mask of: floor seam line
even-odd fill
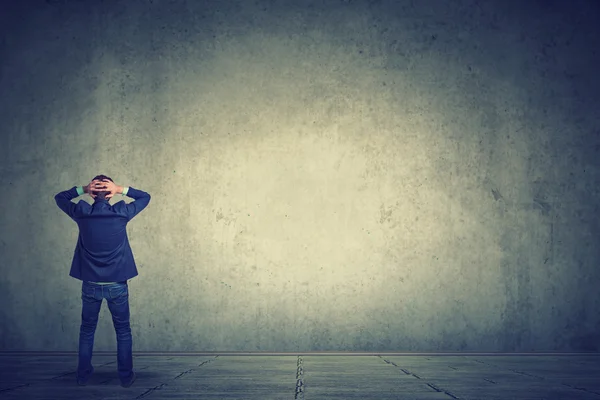
[[[296,384],[294,399],[298,399],[303,400],[304,398],[304,382],[303,375],[304,377],[303,370],[303,361],[302,356],[298,355],[297,358]]]
[[[438,392],[441,392],[454,399],[459,400],[461,399],[447,390],[430,383],[423,379],[419,376],[412,372],[401,367],[395,363],[384,358],[380,356],[377,357],[381,358],[385,363],[392,365],[397,368],[398,368],[404,373],[407,375],[411,375],[417,379],[422,380],[425,384],[433,389]]]
[[[167,386],[169,386],[169,383],[161,383],[161,384],[149,389],[145,392],[141,394],[134,398],[134,400],[138,400],[150,395],[150,394]],[[198,367],[200,367],[213,361],[217,358],[218,358],[218,355],[212,359],[206,360],[199,364]],[[177,376],[170,381],[172,381],[177,379],[183,375],[192,371],[194,371],[194,369],[189,369],[191,370],[185,371]]]

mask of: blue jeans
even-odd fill
[[[101,285],[83,281],[82,286],[82,322],[80,328],[77,376],[87,380],[94,370],[91,364],[95,332],[103,299],[106,299],[112,318],[116,334],[118,371],[119,377],[122,383],[128,382],[131,378],[133,372],[132,351],[132,337],[130,325],[129,295],[127,281],[110,284]]]

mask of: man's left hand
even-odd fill
[[[89,194],[94,200],[97,196],[94,192],[105,190],[103,187],[104,187],[103,182],[98,180],[92,180],[88,185],[83,187],[85,193]]]

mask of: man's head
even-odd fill
[[[97,192],[93,192],[97,195],[97,199],[105,199],[105,196],[109,194],[111,192],[105,191],[99,191]],[[112,182],[114,181],[109,177],[105,175],[97,175],[91,180],[108,180]]]

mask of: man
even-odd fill
[[[109,176],[98,175],[88,185],[75,187],[57,194],[55,200],[59,208],[72,218],[80,228],[69,275],[82,281],[82,322],[80,327],[77,381],[78,385],[85,385],[94,370],[91,364],[93,350],[94,336],[103,299],[106,298],[112,317],[117,339],[118,374],[123,387],[129,387],[137,379],[133,370],[132,353],[132,339],[130,323],[129,297],[127,280],[138,275],[136,266],[126,231],[127,223],[148,205],[151,197],[148,193],[129,187],[117,186]],[[126,195],[136,200],[128,204],[122,201],[110,206],[109,201],[117,192]],[[87,192],[95,200],[92,206],[81,200],[76,204],[70,200]]]

